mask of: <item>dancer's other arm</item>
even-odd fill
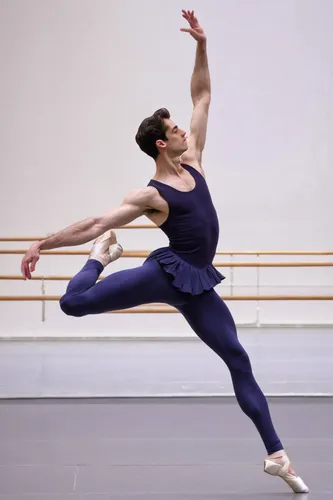
[[[106,213],[101,216],[93,216],[70,226],[47,238],[33,243],[26,253],[21,263],[21,272],[25,279],[31,279],[31,272],[34,271],[40,256],[40,251],[53,249],[68,246],[74,246],[86,243],[96,238],[109,229],[113,229],[128,224],[145,213],[148,209],[152,208],[152,189],[148,187],[140,190],[131,191],[125,198],[119,207]]]
[[[193,11],[183,11],[183,17],[190,23],[190,28],[184,28],[180,30],[190,33],[197,42],[195,63],[191,81],[191,94],[193,105],[193,110],[190,127],[190,134],[188,140],[188,150],[182,155],[182,159],[185,163],[188,162],[195,167],[202,169],[201,162],[202,152],[205,146],[208,120],[208,116],[211,99],[211,84],[207,53],[207,38]]]

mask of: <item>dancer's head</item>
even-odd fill
[[[156,160],[159,155],[165,155],[171,158],[179,156],[185,152],[188,148],[185,131],[181,129],[171,120],[169,111],[165,108],[158,109],[153,115],[143,120],[139,127],[135,138],[141,150]]]

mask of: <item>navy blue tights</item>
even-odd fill
[[[253,422],[260,434],[268,454],[281,450],[283,447],[275,431],[271,418],[267,402],[253,375],[250,361],[248,356],[238,339],[234,321],[226,305],[214,290],[207,291],[200,295],[194,296],[178,291],[172,284],[172,276],[166,273],[155,260],[149,260],[139,267],[113,273],[97,283],[97,279],[103,270],[103,266],[98,261],[90,259],[80,272],[70,281],[65,295],[60,299],[61,310],[68,315],[78,317],[134,307],[138,305],[157,302],[164,303],[174,306],[180,311],[198,337],[216,353],[226,364],[229,370],[237,400],[242,410]]]

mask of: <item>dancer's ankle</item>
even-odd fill
[[[281,458],[287,455],[287,454],[284,449],[281,449],[281,450],[274,452],[273,453],[268,455],[268,458],[271,459]]]
[[[275,452],[272,454],[268,455],[268,459],[271,460],[275,461],[274,462],[283,466],[286,461],[286,458],[289,462],[289,459],[285,450],[280,450],[276,452]],[[297,476],[296,472],[294,470],[290,464],[289,463],[288,472],[288,473],[293,475],[296,476]]]

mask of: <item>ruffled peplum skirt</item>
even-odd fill
[[[164,270],[168,273],[173,276],[173,286],[182,292],[189,293],[192,295],[198,295],[213,288],[226,278],[215,269],[213,265],[209,264],[204,267],[197,267],[184,260],[180,255],[176,253],[169,247],[156,249],[148,256],[147,260],[153,259],[157,260]]]

